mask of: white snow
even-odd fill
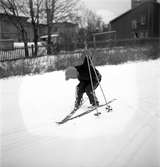
[[[17,48],[24,48],[24,43],[22,42],[14,42],[14,47]],[[28,42],[28,46],[30,47],[35,44],[33,43],[35,42]],[[38,42],[38,46],[41,46],[42,45],[41,42]]]
[[[0,115],[1,129],[0,133],[1,147],[0,166],[5,167],[81,167],[160,167],[160,162],[159,158],[160,154],[159,131],[160,125],[160,72],[159,68],[160,64],[160,60],[145,62],[131,63],[115,66],[109,66],[97,67],[103,77],[101,84],[106,96],[107,100],[115,98],[118,99],[112,103],[113,112],[107,113],[102,109],[98,109],[103,113],[98,117],[93,116],[96,111],[73,120],[62,125],[58,125],[54,122],[59,121],[63,118],[70,112],[74,105],[75,95],[75,88],[78,83],[78,80],[73,80],[65,81],[64,71],[48,73],[41,75],[10,78],[11,79],[0,80]],[[104,104],[104,100],[100,88],[97,88],[96,93],[100,102]],[[84,107],[75,114],[76,115],[83,112]],[[85,105],[89,105],[88,100]]]

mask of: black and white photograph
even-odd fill
[[[160,167],[160,0],[0,0],[0,167]]]

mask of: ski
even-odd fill
[[[103,104],[96,107],[98,108],[95,107],[91,109],[89,109],[86,111],[76,116],[72,117],[70,117],[67,121],[75,119],[90,113],[95,110],[104,106],[108,106],[106,108],[107,112],[111,111],[113,109],[108,105],[117,99],[113,99],[109,101],[105,104]],[[98,112],[98,114],[99,115],[102,113]],[[98,116],[96,115],[97,113],[96,113],[95,116]]]
[[[69,120],[69,118],[79,109],[73,109],[65,118],[58,122],[55,123],[59,124],[62,124]]]
[[[55,122],[58,124],[63,124],[69,121],[83,116],[90,113],[95,110],[104,106],[108,106],[106,108],[107,112],[111,111],[113,109],[108,105],[117,99],[113,99],[109,101],[105,104],[100,105],[91,109],[89,109],[86,111],[76,116],[72,117],[72,115],[79,109],[75,110],[74,110],[61,121],[59,122]],[[102,113],[98,112],[95,114],[93,115],[97,116],[101,114]]]
[[[65,118],[58,122],[55,123],[59,124],[62,124],[68,121],[69,119],[80,107],[76,109],[73,109]],[[84,99],[81,104],[80,106],[82,106],[87,100],[88,99]]]

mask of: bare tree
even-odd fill
[[[82,3],[79,9],[79,23],[78,21],[80,28],[78,38],[82,43],[87,40],[89,41],[93,40],[93,33],[97,32],[97,31],[101,32],[103,31],[104,23],[102,20],[102,18],[94,11],[86,7],[85,4]]]
[[[51,54],[51,37],[52,29],[54,24],[52,23],[67,21],[77,21],[76,14],[75,14],[77,9],[76,7],[78,3],[78,0],[25,0],[0,0],[1,4],[1,6],[3,6],[5,12],[9,14],[14,14],[12,15],[19,16],[23,15],[27,17],[28,17],[31,22],[34,34],[34,44],[35,48],[34,51],[34,55],[36,56],[38,52],[38,48],[39,30],[39,24],[40,22],[45,20],[45,22],[47,25],[48,41],[47,50],[48,54]],[[23,40],[24,40],[25,44],[26,47],[27,45],[27,32],[25,29],[24,25],[19,21],[16,23],[16,27],[18,24],[18,26],[21,31]],[[27,49],[26,52],[27,54]]]
[[[78,0],[45,0],[45,7],[47,22],[48,31],[48,35],[47,52],[49,54],[51,54],[51,46],[52,48],[51,41],[51,34],[53,26],[53,23],[67,21],[73,21],[76,15],[75,14],[75,10],[78,3]]]
[[[47,31],[48,35],[47,48],[47,54],[51,54],[52,50],[51,52],[51,46],[52,48],[51,43],[51,37],[52,25],[54,17],[55,10],[55,6],[56,0],[45,0],[46,13],[47,17],[47,21],[48,33]]]
[[[34,51],[34,55],[37,56],[38,50],[38,45],[39,33],[39,29],[40,15],[43,10],[43,2],[45,1],[41,0],[28,0],[29,15],[30,15],[32,25],[34,34],[34,45],[35,49]]]
[[[96,12],[92,10],[87,8],[88,7],[83,7],[82,11],[81,18],[83,22],[82,24],[81,22],[82,26],[83,27],[87,27],[90,31],[95,32],[93,31],[97,31],[97,29],[100,30],[102,29],[102,25],[105,23],[102,21],[102,19]]]
[[[23,10],[23,4],[22,6],[20,5],[18,0],[0,0],[0,7],[2,11],[6,14],[6,17],[7,15],[10,22],[11,20],[11,22],[17,29],[21,34],[23,42],[24,42],[25,54],[26,58],[27,57],[29,56],[28,47],[28,41],[27,32],[25,28],[25,24],[26,18],[21,17],[21,14]],[[13,15],[16,18],[14,19],[13,20]]]

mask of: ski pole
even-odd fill
[[[91,84],[93,95],[95,104],[96,104],[95,93],[95,91],[93,85],[93,80],[91,75],[91,71],[89,63],[89,59],[87,55],[86,58],[87,56],[87,61],[89,72]],[[98,109],[96,105],[97,116],[98,114]]]
[[[91,73],[90,65],[89,62],[89,58],[85,52],[86,59],[87,57],[87,61],[89,72],[90,78],[92,91],[93,92],[94,102],[96,104],[95,93],[95,91],[93,85],[93,79]],[[87,49],[87,44],[85,41],[85,51],[89,49]],[[96,107],[97,114],[98,116],[98,109],[96,105]]]
[[[97,80],[101,90],[103,96],[106,104],[107,104],[107,100],[102,87],[99,79],[97,73],[95,69],[95,67],[91,58],[89,54],[89,58],[95,73]]]

